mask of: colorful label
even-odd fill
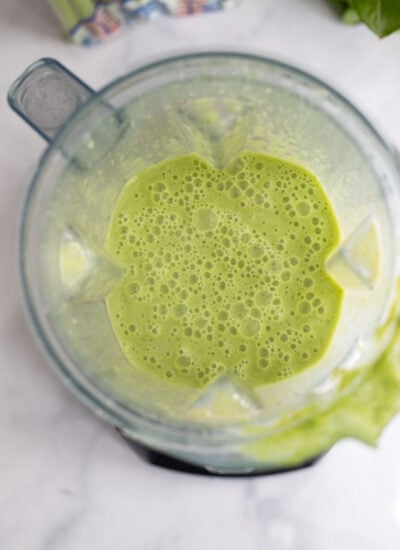
[[[69,36],[75,42],[87,45],[102,40],[126,24],[136,20],[151,20],[161,15],[184,16],[207,12],[229,9],[237,0],[97,0],[82,0],[78,2],[73,2],[69,0],[48,0]]]

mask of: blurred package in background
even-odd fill
[[[55,12],[70,40],[79,44],[88,45],[103,40],[122,27],[133,22],[153,19],[161,15],[185,16],[205,12],[224,10],[232,7],[239,0],[47,0]]]

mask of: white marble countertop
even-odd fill
[[[163,19],[121,32],[102,46],[86,50],[63,42],[45,0],[2,0],[0,6],[0,120],[1,252],[0,285],[2,292],[0,323],[0,550],[218,550],[224,546],[232,550],[398,550],[400,546],[400,418],[390,423],[377,450],[352,441],[343,441],[312,469],[276,476],[240,479],[209,478],[171,472],[147,464],[122,442],[112,428],[98,419],[66,390],[47,366],[29,331],[23,313],[16,267],[16,248],[18,217],[31,170],[46,144],[7,108],[4,100],[9,83],[32,61],[43,56],[56,57],[95,88],[132,68],[163,54],[204,47],[243,48],[292,62],[325,78],[355,102],[393,142],[400,146],[400,33],[381,41],[364,27],[346,27],[339,22],[324,0],[243,0],[240,7],[229,13],[194,17],[186,20]]]

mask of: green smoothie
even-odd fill
[[[124,270],[124,276],[107,297],[108,314],[115,334],[127,358],[139,368],[175,383],[196,387],[206,386],[227,370],[253,387],[273,383],[297,374],[318,362],[326,351],[335,331],[341,308],[343,291],[324,270],[327,258],[339,242],[338,224],[328,198],[316,177],[297,165],[255,152],[244,152],[225,168],[216,169],[195,154],[173,158],[143,171],[125,185],[116,204],[106,240],[106,250]]]

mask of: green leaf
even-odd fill
[[[361,20],[357,12],[352,8],[348,8],[346,9],[345,9],[342,15],[342,21],[345,23],[350,25],[359,23],[362,21]]]
[[[342,21],[347,24],[353,24],[360,23],[361,20],[358,14],[354,9],[349,6],[349,0],[329,0],[330,4],[332,4],[341,15]]]
[[[371,30],[375,32],[378,36],[382,37],[386,36],[399,29],[400,29],[400,0],[349,0],[350,5],[357,13],[362,21],[364,21]]]
[[[346,0],[330,0],[330,2],[341,14],[345,12],[348,8],[348,1]]]

